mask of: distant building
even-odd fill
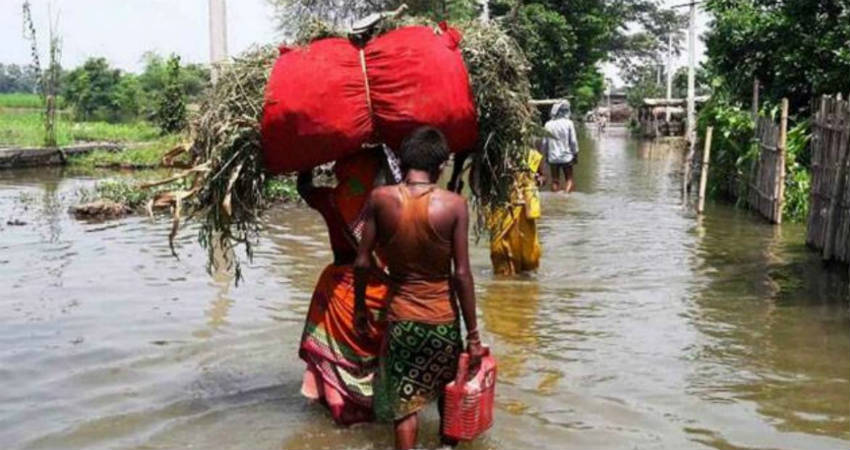
[[[645,98],[637,113],[637,118],[640,134],[645,137],[685,136],[686,131],[686,113],[687,99],[661,99]],[[708,100],[708,96],[701,96],[695,98],[697,109]],[[669,111],[669,122],[667,118]]]

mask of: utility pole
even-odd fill
[[[658,61],[657,59],[656,66],[656,86],[660,86],[662,82],[662,73],[664,65],[660,60],[660,56]]]
[[[490,18],[489,5],[489,0],[480,0],[481,9],[481,13],[480,18],[482,22],[489,22]]]
[[[209,21],[210,43],[210,62],[212,67],[211,74],[212,82],[215,84],[218,78],[219,68],[218,66],[226,62],[228,56],[227,43],[226,1],[227,0],[209,0]]]
[[[672,31],[668,36],[668,50],[667,59],[666,96],[667,100],[666,115],[666,122],[669,124],[671,120],[671,114],[670,103],[672,99],[673,66],[672,35]]]
[[[687,138],[689,145],[687,157],[685,162],[686,166],[684,170],[685,177],[683,181],[683,194],[687,197],[690,184],[690,177],[692,161],[695,153],[696,139],[695,106],[695,75],[696,53],[695,45],[696,39],[696,2],[691,0],[690,5],[688,40],[688,49],[689,53],[688,62],[687,111]]]

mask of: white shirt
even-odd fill
[[[547,157],[548,164],[567,164],[572,162],[579,151],[574,124],[568,117],[561,117],[547,122],[545,128],[547,132],[551,137],[547,136],[543,139],[543,150]]]

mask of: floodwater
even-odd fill
[[[803,245],[804,229],[798,225],[768,226],[746,211],[712,203],[701,219],[680,205],[680,151],[633,141],[621,130],[611,129],[605,137],[583,137],[576,192],[569,196],[545,194],[540,228],[544,255],[539,273],[521,278],[494,279],[483,242],[472,250],[483,336],[492,345],[500,365],[495,426],[487,435],[461,448],[656,449],[847,449],[850,444],[850,325],[846,271],[826,269]],[[296,349],[314,281],[331,258],[319,215],[296,206],[273,209],[253,263],[245,269],[246,282],[235,289],[226,275],[206,275],[203,255],[190,228],[180,234],[180,260],[171,257],[166,241],[168,222],[136,217],[96,225],[75,221],[66,212],[80,186],[90,186],[93,180],[54,170],[0,171],[0,441],[6,449],[94,448],[113,449],[206,448],[253,449],[324,448],[388,449],[393,441],[387,425],[336,428],[322,408],[308,404],[298,395],[302,368]],[[428,412],[420,440],[426,448],[437,448],[435,411]]]

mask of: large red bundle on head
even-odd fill
[[[369,41],[362,49],[347,39],[333,38],[319,40],[303,48],[283,48],[268,81],[262,124],[263,151],[267,170],[276,173],[303,170],[356,153],[367,143],[385,143],[397,151],[405,136],[418,126],[431,125],[443,130],[452,151],[472,150],[477,138],[476,112],[466,68],[459,47],[461,37],[458,31],[442,25],[440,34],[431,28],[418,26],[400,28]]]

